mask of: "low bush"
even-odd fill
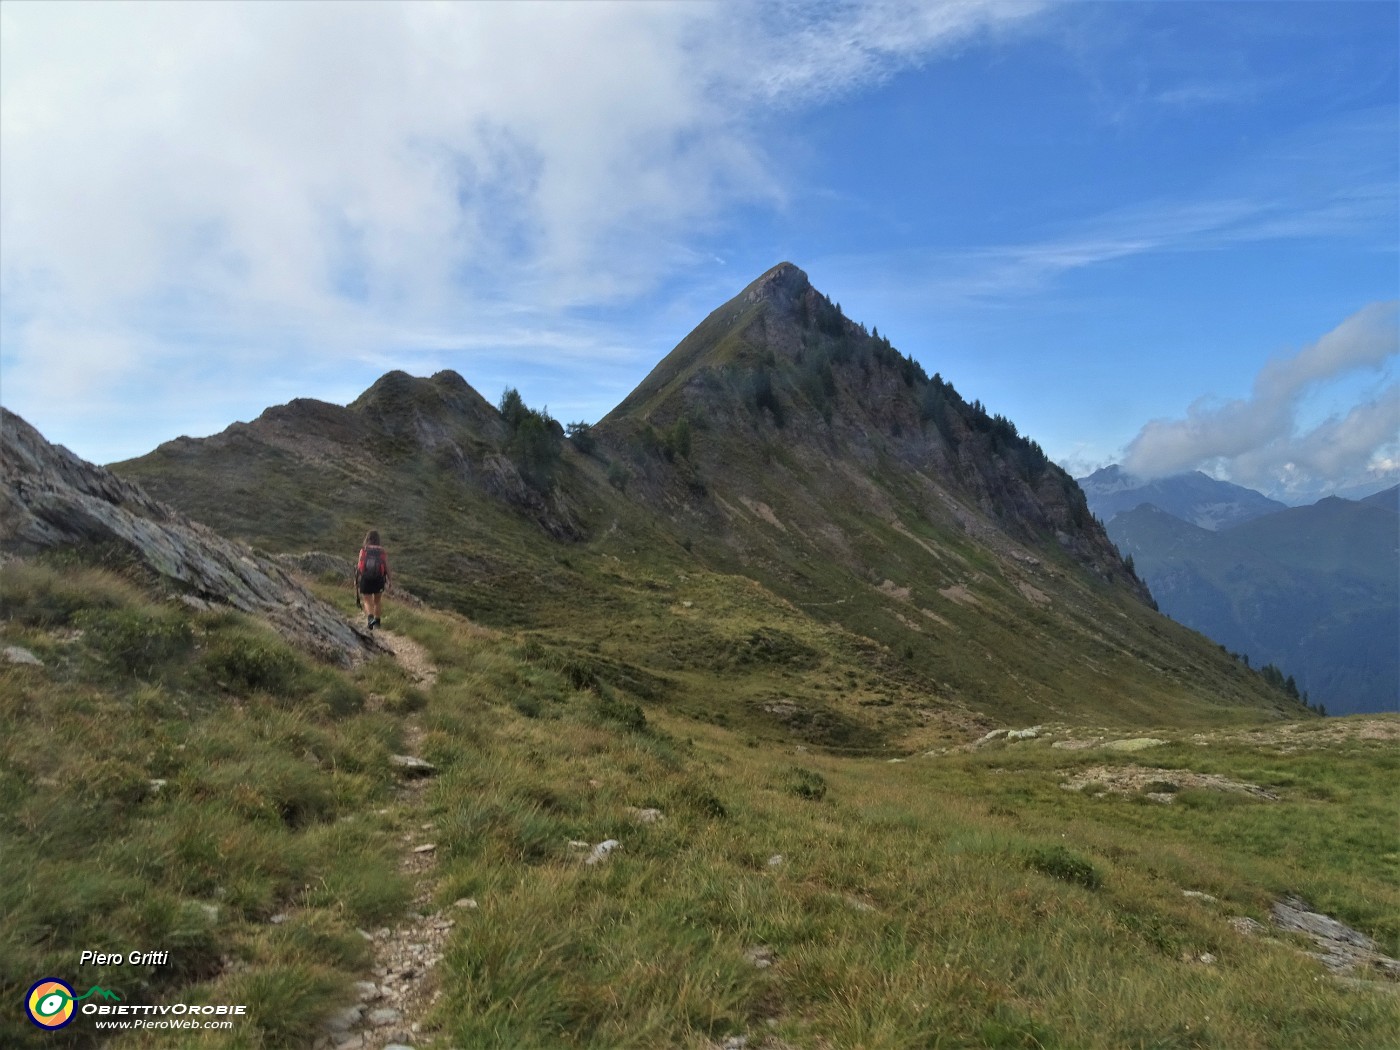
[[[1102,884],[1102,878],[1098,870],[1090,861],[1060,845],[1033,848],[1027,855],[1025,862],[1028,867],[1051,877],[1091,889],[1098,889]]]

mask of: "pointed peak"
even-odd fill
[[[784,261],[771,268],[748,286],[743,293],[744,300],[748,302],[769,301],[792,301],[812,287],[806,273],[791,262]]]

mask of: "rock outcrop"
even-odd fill
[[[140,487],[51,443],[20,417],[0,407],[0,551],[25,556],[56,547],[115,543],[128,548],[145,566],[198,600],[229,606],[264,619],[298,647],[346,666],[383,650],[373,637],[354,628],[337,611],[316,597],[272,559],[256,555],[250,547],[229,540],[148,496]]]

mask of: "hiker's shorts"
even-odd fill
[[[372,579],[361,579],[359,586],[360,593],[365,594],[378,594],[384,590],[386,582],[384,578],[374,578]]]

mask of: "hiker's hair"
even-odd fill
[[[379,533],[375,530],[371,529],[367,534],[364,544],[364,546],[377,546],[381,545]]]

